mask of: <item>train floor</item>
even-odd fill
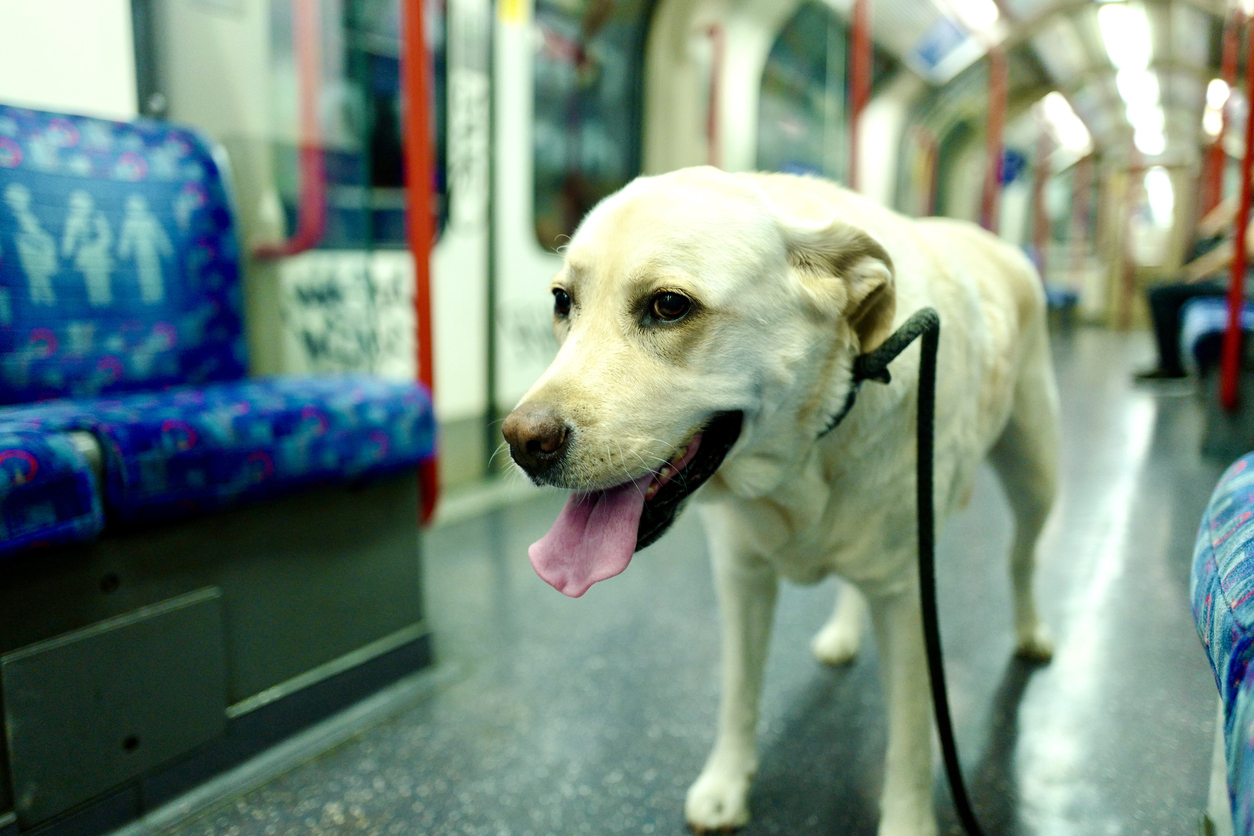
[[[551,525],[562,498],[546,494],[429,533],[425,540],[428,601],[442,670],[424,696],[330,750],[162,832],[182,836],[343,833],[520,836],[684,833],[683,800],[711,745],[717,701],[718,621],[704,542],[696,515],[686,515],[660,543],[637,555],[628,572],[570,601],[534,576],[525,549]],[[989,834],[1194,834],[1206,801],[1217,692],[1189,612],[1189,572],[1193,540],[1203,507],[1224,465],[1198,454],[1201,413],[1191,392],[1136,385],[1129,376],[1151,358],[1148,338],[1080,328],[1055,342],[1064,415],[1063,489],[1040,549],[1038,598],[1058,644],[1053,663],[1037,668],[1013,660],[1007,561],[1011,519],[990,470],[983,471],[972,503],[944,531],[939,554],[940,607],[960,750],[977,811]],[[808,641],[829,614],[838,587],[832,580],[814,587],[782,586],[768,664],[749,836],[769,834],[874,834],[886,733],[877,657],[870,640],[855,663],[832,670],[812,660]],[[958,832],[944,780],[938,774],[935,793],[943,833]]]

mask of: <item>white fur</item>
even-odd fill
[[[523,400],[556,408],[572,428],[568,462],[557,481],[570,488],[608,487],[642,475],[679,452],[712,414],[743,410],[744,430],[720,470],[697,494],[709,541],[723,621],[723,692],[715,748],[686,798],[685,815],[696,831],[732,828],[748,821],[747,793],[756,765],[758,703],[778,577],[809,584],[834,573],[848,581],[840,605],[813,643],[817,658],[838,665],[857,654],[867,608],[880,654],[888,702],[889,738],[879,834],[933,835],[931,717],[917,589],[914,490],[918,343],[892,364],[892,384],[867,383],[846,422],[820,441],[819,432],[845,401],[853,357],[878,343],[917,308],[932,305],[941,315],[935,462],[936,511],[940,520],[970,495],[977,464],[990,453],[1018,523],[1011,558],[1019,651],[1047,659],[1051,646],[1034,608],[1031,587],[1034,545],[1054,497],[1058,417],[1039,279],[1021,254],[971,225],[947,220],[910,221],[822,180],[693,169],[636,181],[595,208],[575,234],[555,283],[574,298],[571,316],[555,322],[562,347],[554,363]],[[682,292],[699,302],[699,317],[677,326],[643,327],[637,301],[662,288]]]

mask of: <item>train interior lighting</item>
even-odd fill
[[[717,501],[757,438],[751,404],[722,404],[669,448],[578,495],[534,484],[517,462],[562,461],[588,418],[514,413],[554,364],[592,355],[594,378],[621,356],[604,336],[587,352],[578,319],[591,311],[589,244],[657,257],[632,273],[641,297],[604,326],[653,366],[640,398],[618,373],[587,397],[635,405],[641,428],[681,400],[681,380],[734,353],[739,373],[828,316],[833,324],[755,389],[804,378],[821,348],[837,346],[814,409],[850,407],[824,445],[876,426],[875,462],[914,460],[918,349],[910,347],[851,397],[841,376],[922,306],[941,310],[936,416],[940,442],[956,369],[988,384],[1006,369],[953,363],[945,352],[984,331],[1035,362],[1036,418],[1056,420],[1055,499],[1033,553],[1012,509],[1032,506],[1008,441],[972,470],[936,538],[936,595],[954,739],[973,814],[986,835],[1254,833],[1254,283],[1248,270],[1254,177],[1254,0],[0,0],[0,836],[321,836],[346,834],[565,836],[702,832],[935,836],[967,827],[936,759],[931,795],[904,791],[885,761],[910,760],[890,738],[890,620],[865,608],[887,596],[870,576],[780,579],[776,553],[751,564],[775,610],[740,645],[717,568],[697,504]],[[562,536],[629,552],[630,525],[597,542],[593,525],[637,501],[624,484],[681,510],[666,533],[577,600],[558,594],[529,565],[528,546],[546,537],[545,573],[560,576]],[[764,657],[760,704],[740,718],[758,745],[715,749],[723,652],[760,642]],[[774,488],[780,511],[755,529],[761,540],[811,507],[783,494],[839,477],[841,462],[804,450]],[[756,294],[786,261],[809,318],[784,316],[779,295],[712,301],[703,293],[757,257]],[[1034,599],[1054,652],[1024,653],[1023,553],[1035,554]],[[911,481],[865,480],[853,499],[904,508],[917,497]],[[1028,420],[990,399],[973,407],[979,438]],[[734,311],[770,326],[731,345],[706,341]],[[626,198],[675,181],[690,184],[635,218]],[[645,285],[676,239],[708,237],[670,260],[666,286]],[[862,417],[895,392],[905,406],[880,424]],[[932,798],[905,827],[893,798]],[[939,274],[965,288],[948,299],[924,299]],[[914,517],[881,545],[915,542]],[[822,273],[843,290],[825,295],[806,283]],[[767,205],[770,224],[746,226]]]

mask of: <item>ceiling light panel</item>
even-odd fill
[[[873,10],[873,33],[875,42],[903,60],[908,60],[917,43],[942,15],[932,0],[896,0],[891,3],[876,3]]]
[[[1144,70],[1148,67],[1153,57],[1152,42],[1150,27],[1144,8],[1140,3],[1122,2],[1100,5],[1097,11],[1098,23],[1102,39],[1111,63],[1118,69]]]

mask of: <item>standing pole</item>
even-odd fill
[[[725,51],[725,32],[720,24],[710,25],[707,31],[711,48],[710,71],[708,90],[706,135],[707,141],[707,164],[717,168],[722,168],[721,129],[720,125],[721,117],[720,102]]]
[[[1118,286],[1116,326],[1120,330],[1129,330],[1132,322],[1132,306],[1136,283],[1136,255],[1133,238],[1134,226],[1134,214],[1131,208],[1134,189],[1134,178],[1143,178],[1145,173],[1143,158],[1133,142],[1130,138],[1129,166],[1126,173],[1120,205],[1123,209],[1120,272],[1120,280]]]
[[[284,242],[261,244],[254,249],[254,258],[271,260],[298,254],[316,247],[325,233],[327,214],[327,187],[319,105],[321,98],[321,24],[318,0],[301,0],[293,4],[293,48],[298,73],[299,117],[299,139],[298,154],[300,179],[296,231]]]
[[[1049,156],[1052,146],[1048,130],[1042,124],[1038,140],[1032,192],[1033,234],[1033,246],[1036,251],[1037,270],[1043,282],[1045,280],[1048,260],[1047,251],[1051,238],[1051,225],[1045,198],[1045,192],[1050,172]]]
[[[1083,274],[1088,247],[1089,220],[1092,213],[1092,157],[1086,157],[1075,164],[1073,179],[1073,196],[1071,208],[1071,220],[1068,241],[1071,280],[1074,286],[1083,287]]]
[[[871,0],[855,0],[853,14],[852,47],[850,57],[850,75],[849,162],[848,183],[850,188],[856,191],[861,189],[860,164],[860,144],[859,139],[861,114],[870,98],[872,62],[871,17]]]
[[[1222,199],[1223,177],[1225,162],[1224,140],[1228,124],[1230,93],[1228,100],[1220,110],[1221,120],[1219,133],[1206,150],[1199,206],[1199,217],[1203,217],[1219,205]],[[1241,28],[1243,16],[1239,10],[1232,10],[1225,24],[1222,46],[1221,77],[1231,91],[1235,87]]]
[[[983,228],[994,233],[998,232],[1003,156],[1004,127],[1008,90],[1008,64],[1004,50],[999,46],[993,46],[988,51],[989,68],[988,99],[988,123],[986,139],[986,161],[982,193],[980,223]]]
[[[1241,189],[1234,233],[1234,256],[1232,261],[1228,303],[1228,326],[1224,337],[1221,367],[1221,403],[1228,412],[1236,411],[1238,403],[1238,379],[1241,345],[1241,316],[1244,303],[1244,279],[1247,263],[1247,231],[1252,193],[1251,177],[1254,161],[1254,108],[1247,108],[1243,154],[1241,168]],[[1247,46],[1245,91],[1254,91],[1254,37]]]
[[[429,87],[430,69],[424,31],[423,0],[404,0],[402,9],[403,37],[401,70],[405,97],[404,144],[405,177],[407,193],[407,237],[415,268],[415,308],[417,331],[417,352],[418,378],[434,396],[433,340],[431,311],[430,260],[435,236],[434,197],[434,172],[430,118],[431,99]],[[420,465],[421,503],[421,520],[425,523],[432,518],[438,493],[438,459],[434,456]]]

